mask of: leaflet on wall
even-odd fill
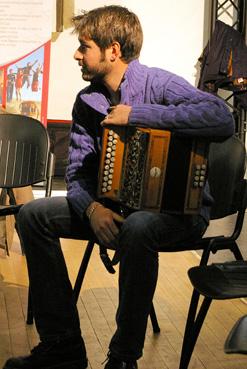
[[[27,115],[36,118],[46,125],[47,115],[48,90],[50,55],[50,49],[52,25],[52,3],[50,0],[28,1],[9,1],[1,0],[0,5],[0,104],[6,111],[11,113]]]

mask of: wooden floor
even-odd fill
[[[147,333],[143,358],[139,360],[139,369],[178,369],[179,358],[188,305],[191,294],[191,286],[187,276],[187,270],[192,266],[198,264],[198,257],[190,252],[160,254],[160,265],[159,278],[154,302],[162,333],[158,335],[153,334],[151,325],[149,322]],[[25,258],[21,253],[18,240],[16,236],[10,253],[10,257],[6,257],[3,250],[0,250],[0,369],[9,356],[27,354],[32,346],[38,343],[38,338],[34,326],[25,325],[28,280],[27,276]],[[90,369],[103,369],[109,341],[115,329],[115,313],[118,299],[117,274],[112,275],[107,272],[100,261],[97,248],[95,249],[87,272],[85,281],[78,304],[83,334],[87,349]],[[189,369],[247,369],[247,357],[240,355],[225,355],[223,349],[223,345],[227,335],[236,320],[242,315],[247,313],[247,306],[245,302],[240,300],[232,301],[214,301],[207,317],[194,352]],[[72,282],[74,280],[84,248],[82,242],[73,240],[62,240],[62,245]]]

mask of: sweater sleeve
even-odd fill
[[[98,163],[95,139],[86,126],[82,124],[81,120],[85,113],[79,112],[78,107],[79,104],[75,104],[72,112],[73,120],[71,131],[69,153],[69,161],[66,172],[67,194],[67,198],[72,207],[82,219],[85,210],[94,199],[96,195],[97,173],[98,169],[97,168]]]
[[[133,105],[129,118],[129,125],[140,126],[173,131],[178,133],[183,136],[199,137],[208,139],[212,141],[220,141],[230,136],[234,133],[234,121],[231,113],[223,100],[211,94],[202,91],[194,87],[182,78],[178,76],[174,75],[167,81],[163,80],[161,75],[153,79],[149,87],[151,92],[150,99],[150,103],[145,104]]]

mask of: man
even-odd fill
[[[35,60],[33,63],[29,62],[27,62],[26,66],[22,68],[23,72],[22,86],[23,88],[26,82],[27,85],[27,89],[31,86],[30,77],[31,77],[31,73],[32,69],[34,66],[38,61],[39,60]]]
[[[7,102],[12,102],[14,89],[16,78],[16,73],[14,73],[12,67],[11,69],[10,67],[9,72],[7,75]]]
[[[107,6],[92,10],[73,19],[75,30],[79,37],[80,45],[74,56],[81,69],[83,79],[91,84],[79,93],[74,104],[68,169],[66,174],[68,189],[67,197],[58,197],[35,200],[23,206],[19,215],[19,227],[27,258],[35,320],[41,343],[33,350],[29,356],[9,359],[3,369],[87,368],[86,352],[81,335],[78,314],[73,299],[73,295],[58,237],[77,238],[85,239],[95,234],[101,244],[117,248],[120,261],[119,282],[119,304],[117,314],[117,329],[111,340],[105,369],[137,369],[137,360],[142,356],[147,321],[156,285],[158,269],[158,256],[157,247],[165,247],[182,240],[191,240],[203,236],[209,221],[209,210],[212,200],[206,188],[201,211],[198,216],[159,214],[144,211],[134,212],[124,220],[116,213],[101,204],[96,194],[102,127],[110,124],[149,127],[175,131],[184,136],[191,137],[195,136],[217,141],[223,140],[233,134],[234,128],[232,117],[223,101],[214,96],[198,90],[178,76],[157,68],[149,68],[140,64],[138,60],[142,44],[142,30],[138,17],[123,6]]]

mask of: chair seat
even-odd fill
[[[219,263],[191,268],[188,272],[189,277],[194,287],[201,294],[207,297],[214,299],[227,299],[245,297],[247,296],[247,261],[233,261],[231,262]]]
[[[235,324],[229,334],[227,338],[225,343],[224,348],[225,353],[230,354],[238,353],[243,354],[247,354],[247,315],[245,315],[239,319]]]

